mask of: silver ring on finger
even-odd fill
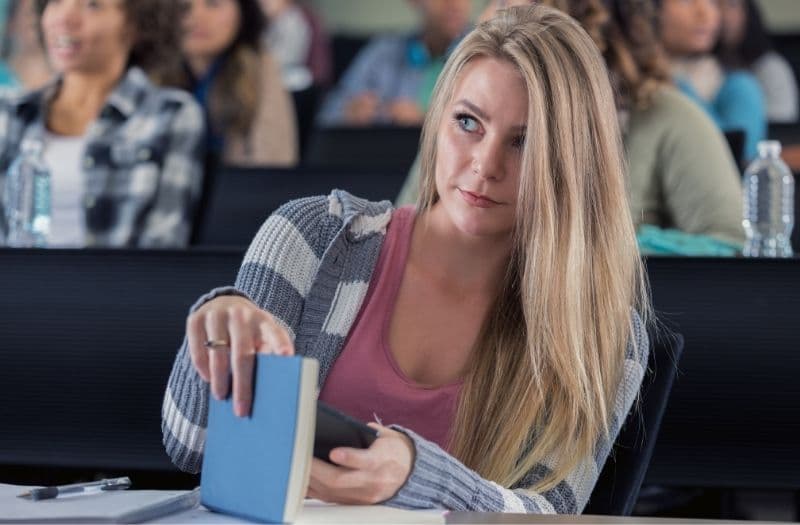
[[[228,340],[224,339],[210,339],[205,341],[204,346],[208,349],[212,351],[228,351],[230,348],[230,344]]]

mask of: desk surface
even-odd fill
[[[453,512],[446,515],[446,524],[529,524],[548,523],[571,524],[678,524],[694,523],[705,524],[736,523],[748,524],[769,522],[688,519],[670,518],[642,517],[634,516],[630,517],[583,515],[545,515],[523,514],[478,513],[464,512]]]

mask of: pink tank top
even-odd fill
[[[323,401],[362,421],[374,421],[376,417],[385,425],[397,424],[410,429],[447,450],[450,431],[462,382],[431,388],[417,384],[403,373],[396,362],[388,343],[390,324],[407,259],[415,216],[414,206],[398,208],[393,214],[365,300],[344,345],[342,352],[330,371],[319,397]]]

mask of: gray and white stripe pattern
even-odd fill
[[[283,323],[295,339],[296,353],[318,359],[320,363],[320,386],[324,383],[363,302],[391,217],[391,206],[388,202],[372,203],[336,190],[329,196],[302,199],[285,204],[265,222],[247,252],[234,287],[219,288],[198,300],[192,310],[220,294],[237,294],[248,297]],[[556,487],[541,494],[528,489],[557,463],[557,458],[537,466],[515,487],[507,489],[481,477],[433,443],[402,427],[394,427],[410,436],[416,447],[415,463],[408,481],[387,504],[407,508],[439,508],[486,512],[579,513],[585,505],[613,442],[639,390],[647,360],[649,341],[638,317],[634,315],[634,333],[627,354],[624,380],[618,390],[610,437],[598,440],[595,456],[587,458]],[[185,342],[178,354],[168,383],[162,415],[165,448],[177,467],[190,472],[199,472],[201,463],[207,413],[208,387],[193,370]]]

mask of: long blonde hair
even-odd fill
[[[420,166],[422,176],[420,206],[422,214],[437,202],[434,171],[437,151],[437,134],[460,73],[470,60],[483,56],[504,59],[517,68],[528,90],[527,132],[523,151],[513,252],[502,290],[484,324],[475,347],[474,360],[463,387],[449,446],[456,457],[486,478],[508,487],[533,481],[535,490],[553,489],[581,461],[592,454],[598,438],[609,432],[615,397],[622,375],[627,343],[633,341],[632,312],[637,309],[645,319],[650,311],[646,283],[627,200],[621,142],[613,95],[605,65],[592,39],[574,20],[553,8],[537,5],[502,10],[497,17],[476,27],[455,49],[436,84],[429,113],[423,127]],[[525,477],[540,462],[548,466],[535,480]]]

